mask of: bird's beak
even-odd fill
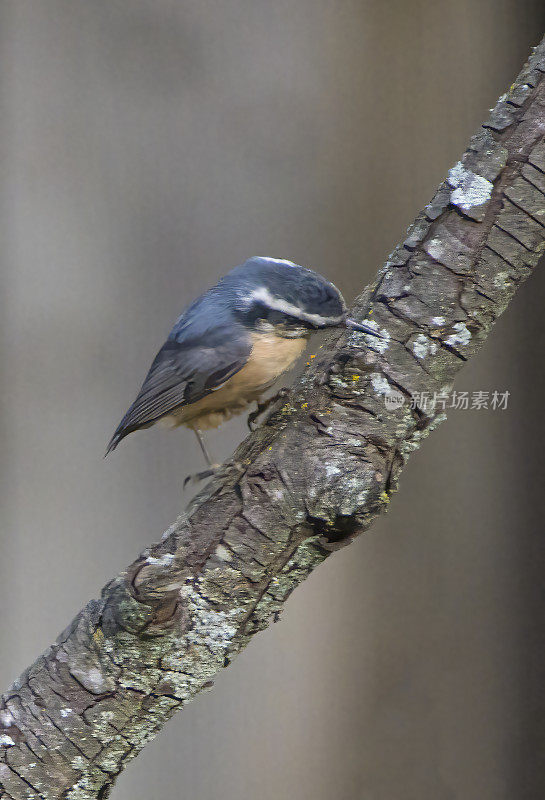
[[[364,323],[359,323],[352,319],[346,318],[344,321],[344,325],[348,328],[358,331],[363,332],[378,338],[384,338],[380,331]]]

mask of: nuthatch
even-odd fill
[[[109,454],[128,433],[162,421],[170,427],[184,425],[194,430],[208,465],[212,466],[201,431],[216,427],[229,418],[242,412],[253,401],[257,401],[282,373],[289,369],[304,349],[312,331],[319,329],[343,326],[375,336],[381,336],[373,327],[348,319],[344,300],[338,289],[318,273],[288,261],[255,256],[227,273],[219,282],[191,304],[177,320],[166,341],[159,351],[135,400],[119,424],[107,448]]]

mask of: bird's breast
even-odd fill
[[[291,367],[304,350],[308,341],[307,337],[290,338],[279,336],[272,332],[252,334],[252,348],[249,359],[244,367],[230,379],[236,386],[237,382],[242,386],[255,387],[263,386],[268,388],[280,375]]]
[[[192,428],[206,429],[217,427],[227,419],[245,410],[248,404],[259,398],[276,380],[280,375],[291,367],[304,350],[307,343],[307,338],[286,338],[270,333],[253,333],[252,338],[252,349],[246,364],[220,387],[200,400],[184,406],[165,419],[165,423],[173,426],[184,424]]]

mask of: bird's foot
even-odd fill
[[[247,420],[248,427],[252,432],[261,424],[265,424],[272,415],[276,403],[285,398],[289,392],[289,388],[283,387],[275,394],[261,402],[257,402],[257,409],[249,414]],[[265,413],[267,414],[259,424],[257,420]]]
[[[184,479],[183,486],[184,491],[188,485],[195,485],[208,478],[212,477],[219,472],[223,465],[221,464],[211,464],[207,469],[197,473],[189,475]]]

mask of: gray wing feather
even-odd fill
[[[230,377],[240,370],[247,361],[251,350],[251,340],[245,335],[233,336],[232,330],[213,338],[218,342],[217,346],[209,347],[169,339],[158,353],[134,402],[124,416],[109,443],[106,454],[113,450],[125,436],[137,429],[146,427],[184,405],[193,403],[220,387]]]

